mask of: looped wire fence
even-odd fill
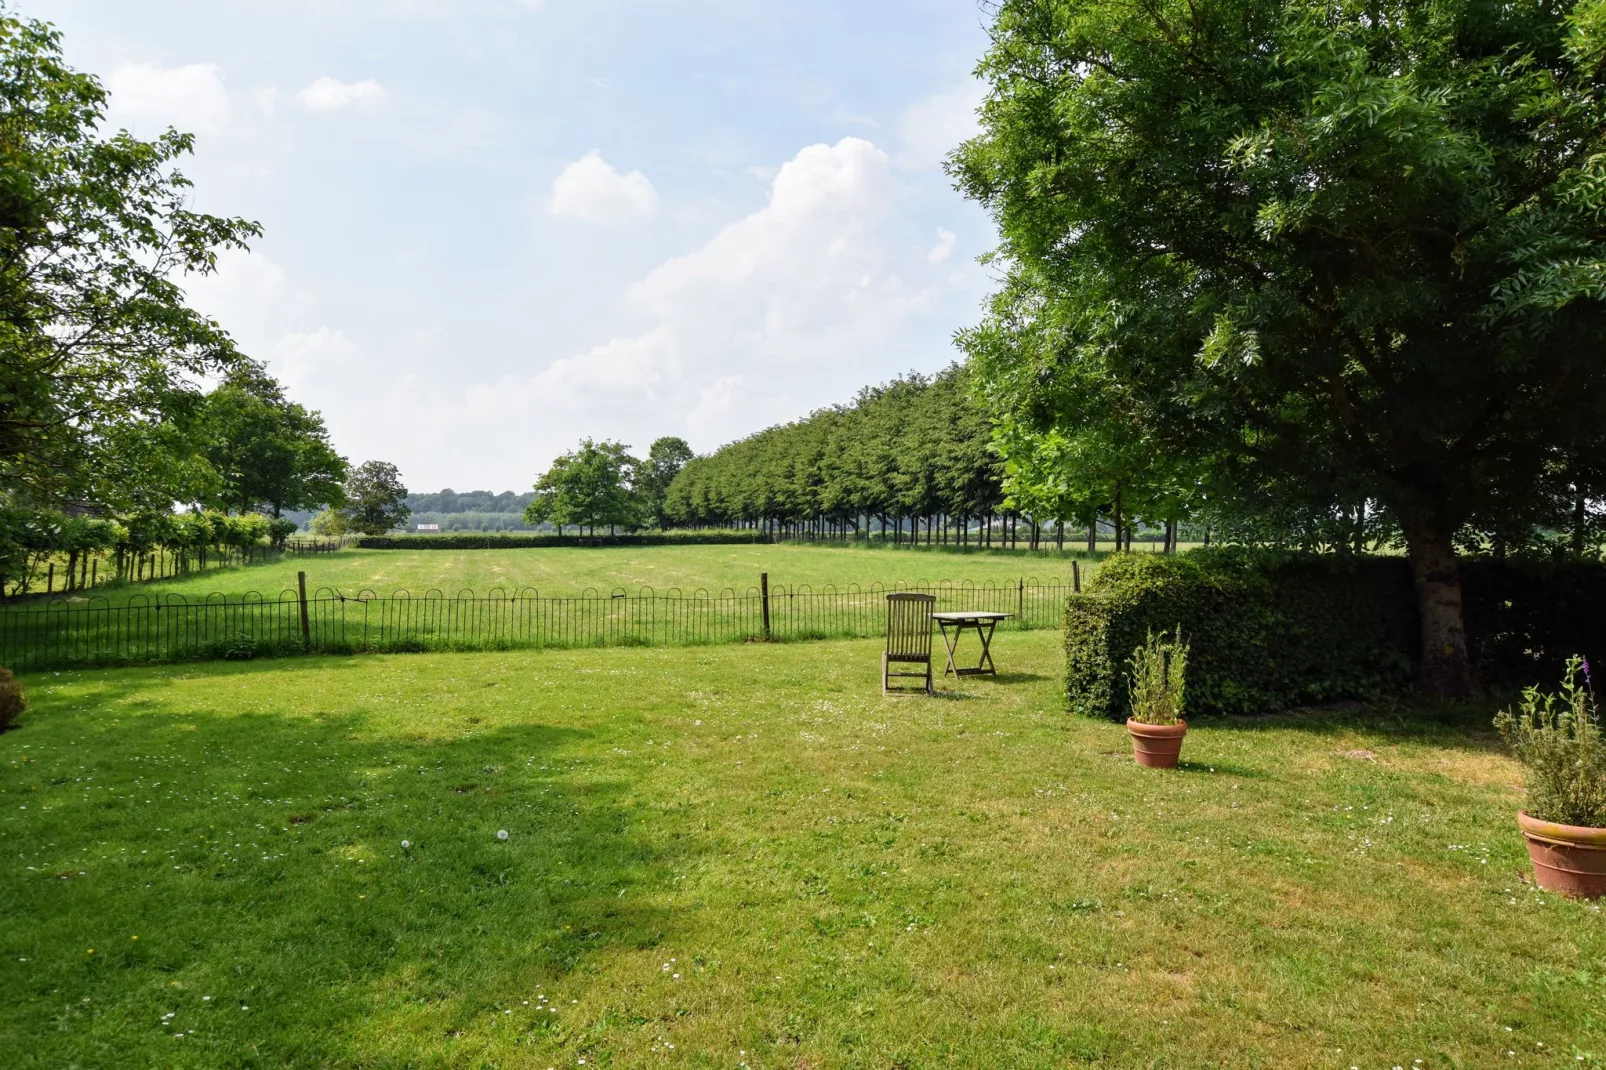
[[[642,589],[633,595],[617,588],[605,594],[590,589],[577,596],[544,596],[532,588],[495,589],[488,594],[397,591],[387,597],[365,589],[351,595],[323,586],[305,597],[290,589],[271,599],[255,592],[234,600],[216,594],[194,602],[177,595],[133,597],[120,606],[99,597],[0,608],[0,664],[22,671],[314,653],[398,652],[714,644],[761,640],[796,641],[879,636],[886,626],[886,594],[893,589],[935,594],[937,611],[985,611],[1014,613],[1006,628],[1059,627],[1072,586],[1024,580],[1014,585],[955,583],[826,587],[772,585],[719,592]]]

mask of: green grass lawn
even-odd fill
[[[33,676],[24,727],[0,736],[0,992],[0,1033],[7,1067],[255,1066],[690,1067],[1446,1067],[1606,1065],[1606,933],[1599,908],[1532,891],[1515,825],[1514,765],[1492,748],[1484,710],[1455,722],[1329,714],[1195,725],[1176,773],[1134,768],[1122,727],[1072,718],[1059,710],[1057,635],[1001,633],[995,648],[1003,674],[933,700],[880,698],[877,642],[293,660]]]
[[[1069,584],[1072,559],[1087,567],[1086,554],[1014,551],[969,552],[801,545],[692,546],[565,548],[447,551],[345,549],[337,553],[286,558],[267,564],[205,572],[184,579],[100,589],[94,592],[120,603],[131,597],[176,594],[195,600],[217,592],[236,598],[253,591],[271,598],[296,587],[296,572],[306,570],[310,593],[326,586],[350,595],[366,589],[385,596],[402,589],[421,595],[435,588],[450,597],[465,589],[483,595],[494,589],[534,588],[547,595],[577,595],[589,589],[605,594],[619,587],[632,594],[647,585],[662,592],[676,587],[684,591],[756,588],[761,573],[768,572],[772,584],[900,585],[948,580],[1014,585],[1020,580]]]

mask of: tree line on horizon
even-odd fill
[[[980,541],[990,541],[993,520],[1005,512],[1004,466],[991,445],[990,417],[975,399],[969,370],[957,363],[934,375],[911,373],[881,385],[862,388],[852,402],[819,410],[800,420],[763,430],[687,462],[668,485],[664,515],[670,526],[756,528],[780,537],[857,537],[885,533],[895,541],[913,539],[967,541],[973,526]]]

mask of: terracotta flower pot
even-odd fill
[[[1151,768],[1176,768],[1187,726],[1186,721],[1173,725],[1151,725],[1128,719],[1126,725],[1132,740],[1134,757],[1138,765]]]
[[[1537,884],[1542,888],[1576,898],[1593,898],[1606,895],[1606,828],[1575,826],[1542,821],[1523,812],[1518,815],[1519,827],[1525,837]]]

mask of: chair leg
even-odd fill
[[[935,693],[934,687],[932,661],[928,658],[926,662],[926,674],[925,689],[928,697],[934,697]]]
[[[884,652],[883,657],[883,678],[882,685],[883,695],[887,694],[889,690],[889,678],[888,674],[889,668],[889,662],[886,654]]]

